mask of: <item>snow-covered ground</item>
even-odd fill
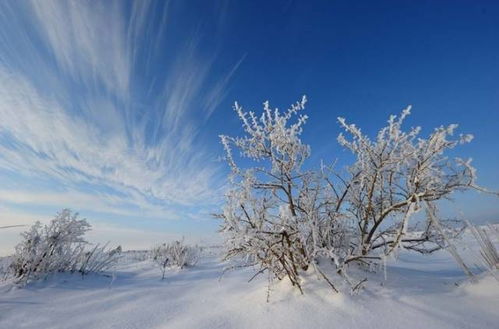
[[[0,285],[0,329],[30,328],[38,329],[61,328],[103,329],[160,328],[340,328],[344,329],[377,328],[474,329],[499,328],[499,284],[491,275],[481,274],[475,283],[470,283],[445,251],[428,256],[402,252],[399,262],[388,264],[386,282],[383,273],[369,274],[369,282],[366,289],[354,296],[347,294],[333,294],[326,284],[307,278],[304,285],[305,294],[301,295],[286,282],[275,284],[267,304],[267,283],[265,275],[247,283],[254,271],[247,269],[228,272],[220,279],[224,266],[216,255],[205,255],[196,266],[188,269],[169,271],[165,280],[160,281],[161,271],[150,261],[127,253],[111,277],[94,275],[85,277],[67,274],[53,276],[45,281],[31,284],[24,288],[13,288],[8,284]]]

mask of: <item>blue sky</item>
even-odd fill
[[[414,107],[408,125],[422,125],[424,134],[440,124],[459,123],[461,132],[475,134],[474,142],[461,148],[452,155],[473,158],[482,185],[498,191],[499,141],[499,4],[491,1],[82,1],[0,1],[0,225],[29,224],[36,219],[48,218],[62,207],[70,207],[89,219],[95,228],[96,239],[114,239],[123,244],[147,246],[156,240],[180,234],[210,240],[219,224],[208,215],[220,206],[227,168],[217,160],[223,153],[217,135],[240,133],[238,121],[231,108],[235,100],[248,109],[260,109],[263,101],[268,100],[273,105],[283,109],[306,93],[309,100],[307,113],[310,117],[303,138],[313,147],[310,165],[350,156],[335,143],[339,130],[336,118],[341,115],[372,134],[384,124],[389,114],[398,113],[410,103]],[[478,221],[498,221],[499,202],[490,196],[469,193],[456,197],[455,204],[446,204],[444,211]],[[19,232],[3,230],[0,248],[11,248]]]

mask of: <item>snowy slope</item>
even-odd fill
[[[22,289],[12,288],[6,284],[0,287],[0,329],[30,328],[96,328],[139,329],[150,328],[340,328],[348,329],[367,328],[405,328],[447,329],[470,328],[499,328],[499,283],[489,275],[483,275],[474,285],[468,282],[449,256],[444,251],[431,256],[426,256],[403,253],[397,263],[388,265],[388,281],[384,281],[383,273],[370,274],[368,287],[358,295],[334,294],[326,285],[310,279],[305,282],[305,295],[301,295],[286,282],[279,283],[272,291],[270,302],[266,302],[266,277],[262,276],[251,282],[246,283],[253,273],[250,269],[229,272],[219,281],[224,266],[215,256],[204,257],[196,267],[179,271],[175,270],[170,271],[165,281],[160,281],[160,271],[148,261],[134,260],[127,256],[118,267],[114,277],[92,276],[82,279],[77,275],[58,275]]]

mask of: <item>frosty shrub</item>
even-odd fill
[[[239,261],[236,266],[258,266],[257,274],[267,272],[270,280],[287,278],[301,291],[300,273],[311,268],[336,291],[332,278],[325,275],[321,267],[325,259],[336,268],[335,274],[356,290],[364,280],[353,280],[348,274],[348,267],[354,264],[372,267],[383,263],[384,259],[402,248],[427,253],[449,246],[453,237],[459,233],[461,229],[453,229],[438,218],[436,201],[450,197],[453,192],[474,189],[483,190],[475,184],[475,171],[470,160],[449,159],[445,151],[472,140],[471,134],[452,138],[457,125],[436,128],[427,138],[419,137],[420,127],[402,130],[402,123],[410,113],[410,106],[399,117],[391,116],[386,127],[382,128],[373,140],[363,134],[359,128],[342,118],[337,119],[347,134],[337,137],[339,144],[353,153],[356,161],[339,173],[333,166],[323,166],[318,170],[302,169],[310,153],[310,147],[302,142],[301,135],[308,116],[301,114],[307,102],[304,98],[284,112],[271,108],[266,101],[261,115],[245,111],[236,103],[234,108],[242,123],[244,133],[242,137],[220,136],[226,153],[225,159],[231,169],[229,179],[231,187],[227,193],[223,212],[217,215],[223,222],[221,231],[225,238],[225,259]],[[427,216],[422,229],[411,225],[414,215],[425,209]]]
[[[499,280],[499,254],[490,235],[495,233],[497,239],[499,236],[497,229],[491,225],[483,227],[478,227],[473,225],[468,222],[467,225],[468,228],[471,232],[478,244],[479,248],[479,253],[481,257],[481,261],[490,272],[492,272],[496,279]]]
[[[233,187],[226,195],[226,202],[223,212],[220,216],[224,220],[222,231],[226,238],[225,242],[227,249],[225,259],[242,258],[248,266],[256,265],[260,267],[259,272],[268,271],[270,280],[274,278],[280,279],[287,277],[295,287],[301,290],[299,271],[307,270],[311,262],[311,251],[307,250],[306,237],[303,235],[313,216],[318,215],[315,200],[303,200],[314,197],[312,190],[317,190],[314,173],[301,171],[302,164],[309,157],[310,147],[302,143],[300,136],[308,116],[299,114],[304,108],[306,101],[305,97],[284,113],[271,109],[268,102],[264,103],[264,112],[259,118],[252,112],[246,113],[236,102],[235,109],[242,122],[246,136],[240,137],[220,136],[226,152],[226,159],[231,168],[230,181]],[[236,147],[242,156],[255,162],[255,166],[245,169],[238,167],[232,153],[232,147]],[[318,226],[321,218],[314,217]]]
[[[10,265],[12,262],[12,258],[11,256],[8,256],[4,257],[0,257],[0,280],[4,280],[8,278],[10,269]]]
[[[108,249],[108,243],[102,246],[98,244],[91,249],[87,251],[82,250],[79,255],[76,262],[71,270],[73,272],[77,271],[83,275],[90,273],[96,273],[105,271],[111,268],[121,254],[122,250],[121,245],[113,249]]]
[[[165,279],[166,270],[171,267],[183,268],[187,266],[191,266],[195,265],[198,259],[199,253],[198,248],[184,244],[183,240],[181,241],[176,241],[168,243],[164,243],[153,248],[151,252],[151,256],[154,262],[162,271],[162,279]]]
[[[63,209],[48,225],[42,226],[41,222],[36,222],[29,230],[21,234],[23,239],[15,248],[15,253],[10,266],[10,270],[17,283],[22,284],[42,278],[51,273],[58,272],[79,272],[83,274],[105,270],[114,262],[119,250],[108,251],[103,247],[96,246],[91,251],[85,251],[85,246],[88,244],[84,238],[84,234],[90,230],[90,224],[84,219],[78,219],[78,213],[73,213],[68,209]]]
[[[333,183],[330,187],[340,186],[341,193],[345,194],[344,214],[353,222],[354,237],[350,242],[355,247],[345,255],[345,263],[357,260],[369,259],[375,249],[381,249],[381,255],[388,256],[400,247],[427,253],[445,246],[446,241],[442,224],[436,217],[437,205],[435,201],[449,197],[453,192],[474,189],[483,190],[475,184],[475,170],[471,164],[471,160],[449,159],[445,154],[448,150],[472,140],[473,135],[460,135],[457,139],[452,138],[457,125],[442,126],[434,130],[427,139],[419,136],[420,128],[416,127],[406,131],[402,130],[402,123],[410,113],[410,106],[399,117],[391,116],[386,127],[381,129],[373,141],[354,125],[346,123],[344,119],[339,118],[340,123],[350,137],[339,135],[338,140],[341,145],[351,151],[356,157],[355,163],[347,168],[348,173],[346,177]],[[427,210],[427,221],[421,234],[409,229],[410,222],[416,213],[423,209]]]

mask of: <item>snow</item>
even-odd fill
[[[22,288],[15,288],[7,283],[0,284],[0,328],[10,329],[23,328],[105,329],[160,328],[342,328],[346,329],[375,328],[385,329],[396,328],[454,329],[465,328],[499,328],[499,284],[490,274],[482,273],[474,282],[470,282],[446,252],[442,251],[430,256],[401,252],[398,261],[388,260],[387,272],[388,280],[384,280],[383,270],[368,274],[369,281],[366,289],[353,296],[346,293],[334,294],[325,283],[310,277],[312,273],[304,275],[304,296],[286,282],[280,282],[273,287],[269,303],[266,302],[267,282],[265,274],[247,283],[254,269],[233,270],[220,277],[226,264],[221,263],[216,255],[205,253],[196,266],[180,270],[168,270],[165,280],[161,280],[161,270],[150,261],[131,253],[125,254],[114,274],[109,276],[97,275],[82,277],[78,275],[60,274]]]

